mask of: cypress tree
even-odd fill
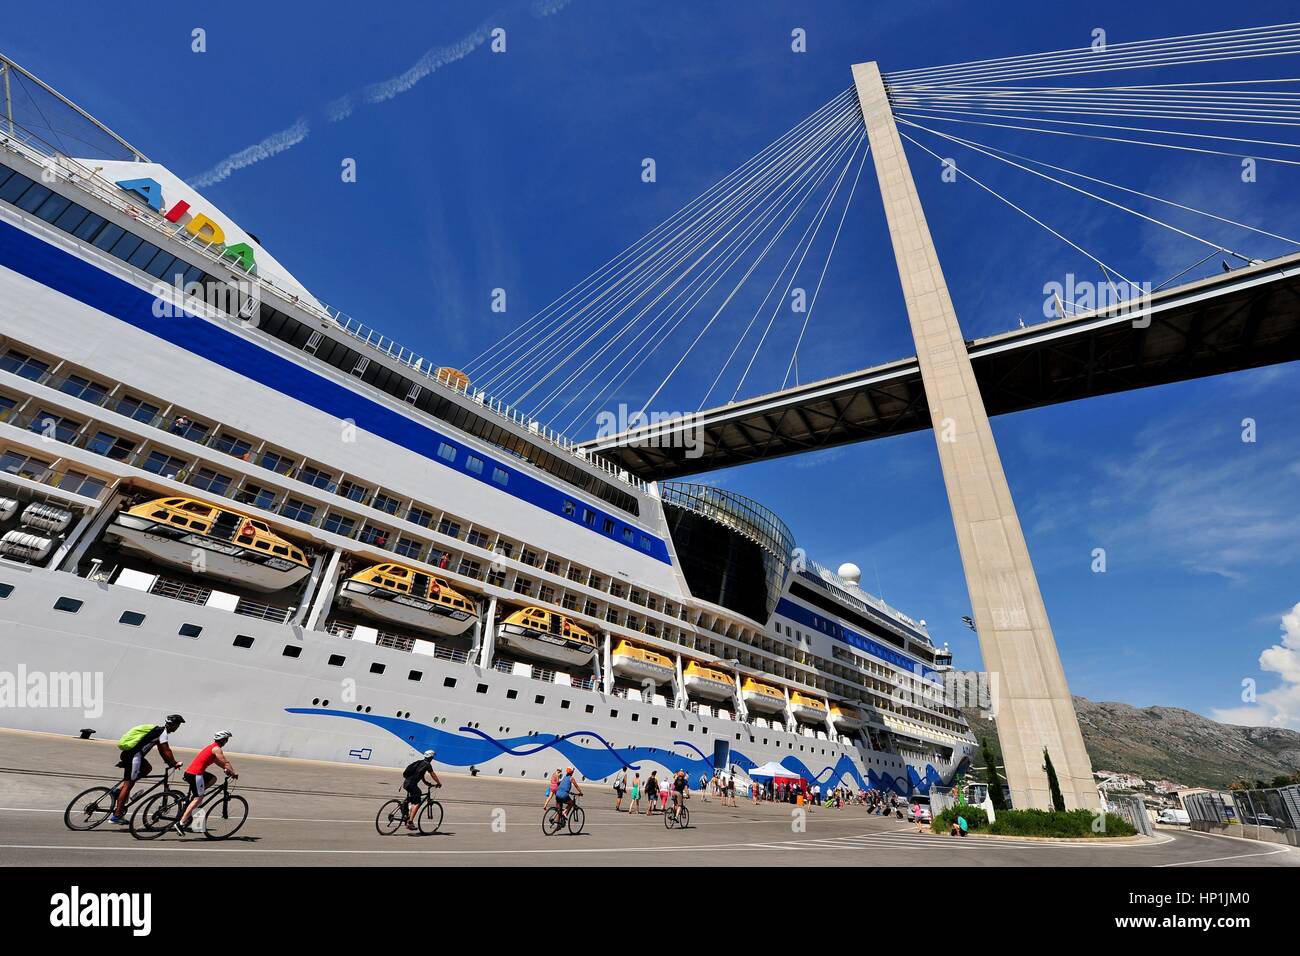
[[[1065,811],[1065,802],[1060,788],[1058,779],[1047,749],[1044,747],[1044,757],[1045,763],[1043,768],[1047,775],[1053,809],[1059,811]]]
[[[986,782],[989,789],[989,796],[995,811],[1006,810],[1005,796],[1001,780],[989,740],[986,735],[982,740],[982,756],[986,769]]]

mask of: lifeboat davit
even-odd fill
[[[635,645],[623,639],[611,650],[611,666],[616,675],[652,681],[658,684],[670,681],[675,676],[675,665],[669,657]]]
[[[696,662],[692,662],[684,668],[683,681],[688,692],[708,699],[719,700],[732,697],[736,690],[734,679],[727,673],[704,666]]]
[[[832,706],[830,712],[831,721],[839,730],[850,731],[861,729],[863,722],[861,713],[853,708],[838,704]]]
[[[768,685],[748,677],[743,681],[741,694],[747,710],[770,713],[781,711],[785,706],[785,697],[783,692],[774,686]]]
[[[596,639],[585,629],[561,614],[536,607],[528,607],[508,615],[497,628],[497,640],[500,645],[532,656],[573,666],[581,666],[589,664],[596,649]]]
[[[302,549],[275,533],[263,522],[234,511],[189,498],[174,497],[151,500],[118,513],[105,534],[118,541],[125,550],[142,554],[159,562],[199,574],[235,582],[257,591],[272,592],[296,585],[310,570]]]
[[[475,603],[452,588],[445,579],[398,564],[385,563],[373,565],[347,578],[340,589],[340,602],[387,621],[439,635],[454,636],[462,634],[476,622],[478,615]]]
[[[827,715],[827,706],[819,700],[794,691],[791,695],[791,711],[797,719],[813,722],[824,722]]]

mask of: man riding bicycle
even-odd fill
[[[672,798],[673,818],[677,818],[679,810],[684,803],[688,790],[688,779],[685,770],[679,770],[673,779],[671,787],[672,791]]]
[[[115,824],[125,824],[129,822],[123,815],[133,783],[142,776],[147,776],[153,769],[145,757],[155,746],[167,765],[173,769],[178,769],[180,764],[175,758],[169,744],[169,735],[176,732],[185,719],[177,713],[166,717],[164,725],[142,725],[133,728],[123,737],[123,741],[134,738],[130,746],[123,750],[117,764],[123,771],[123,777],[109,822]]]
[[[200,751],[186,769],[184,777],[190,788],[191,798],[180,818],[173,825],[173,830],[182,835],[188,831],[188,821],[209,787],[216,782],[216,776],[206,770],[214,762],[229,776],[238,779],[238,774],[224,754],[223,747],[233,736],[230,732],[222,731],[214,735],[213,741]]]
[[[420,787],[426,776],[430,779],[431,785],[437,788],[441,787],[441,782],[431,766],[436,752],[431,749],[424,752],[421,759],[414,762],[407,767],[404,772],[403,787],[406,792],[406,829],[416,830],[416,812],[424,799]]]
[[[584,795],[574,778],[574,767],[566,767],[565,775],[556,790],[556,802],[561,811],[562,819],[567,820],[574,804],[573,797]]]

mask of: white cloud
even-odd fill
[[[1284,727],[1300,730],[1300,602],[1281,617],[1282,640],[1261,652],[1258,662],[1262,671],[1279,675],[1282,684],[1272,690],[1259,694],[1254,704],[1237,708],[1218,710],[1214,712],[1215,719],[1229,723],[1244,725]]]

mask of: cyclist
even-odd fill
[[[214,735],[213,742],[204,747],[187,767],[184,776],[190,788],[191,798],[178,821],[172,825],[177,834],[184,834],[188,829],[188,821],[200,802],[208,787],[215,783],[215,775],[206,770],[214,762],[229,776],[238,779],[238,774],[224,754],[223,747],[232,737],[231,732],[221,731]]]
[[[555,791],[556,802],[562,813],[562,819],[567,820],[573,805],[573,797],[584,795],[573,776],[575,770],[571,766],[566,768],[564,776]]]
[[[422,758],[408,766],[404,773],[403,787],[407,793],[406,806],[406,829],[417,830],[415,819],[423,798],[420,788],[426,776],[430,778],[431,785],[437,788],[441,787],[440,780],[432,768],[432,762],[435,756],[435,751],[431,749],[423,752]]]
[[[679,770],[671,783],[673,814],[674,820],[677,819],[679,810],[684,803],[688,790],[689,785],[687,776],[685,770]]]
[[[180,765],[170,748],[169,735],[176,732],[185,719],[179,714],[167,715],[163,725],[151,725],[134,744],[121,753],[117,766],[123,769],[123,778],[109,822],[115,824],[125,824],[129,822],[122,815],[134,782],[141,776],[147,776],[152,768],[145,755],[156,746],[164,761],[173,769],[178,769]],[[128,735],[142,728],[132,728]]]

